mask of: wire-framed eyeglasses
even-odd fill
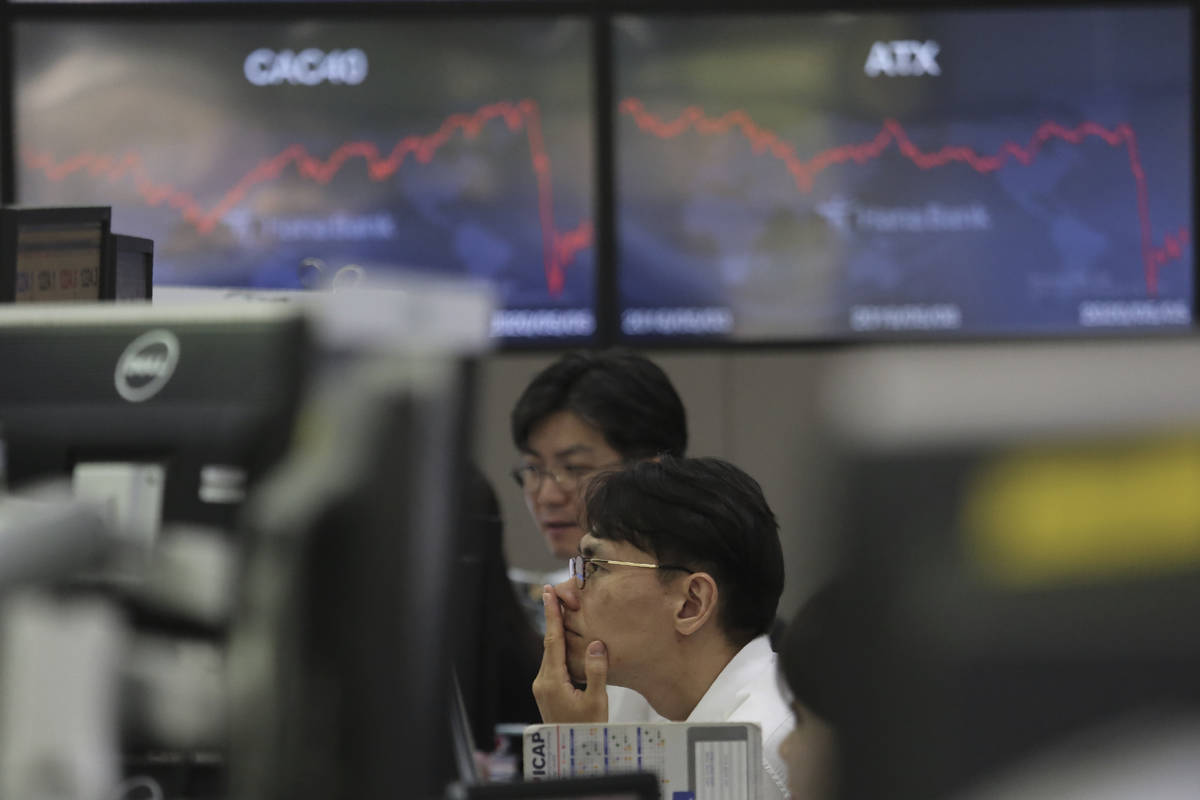
[[[571,493],[578,489],[582,482],[594,473],[616,466],[616,464],[603,465],[598,467],[577,465],[568,465],[558,469],[551,469],[532,464],[524,464],[518,466],[511,471],[512,476],[516,482],[525,492],[533,494],[539,491],[544,479],[548,476],[563,491]]]
[[[593,575],[598,564],[660,569],[678,570],[692,573],[693,571],[686,567],[661,564],[632,562],[581,556],[573,556],[568,561],[568,567],[570,575],[576,582],[578,588],[582,589],[589,578]]]

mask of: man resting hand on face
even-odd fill
[[[669,456],[596,475],[589,484],[585,500],[587,533],[580,540],[579,555],[570,560],[570,578],[543,591],[546,627],[543,660],[532,690],[545,723],[605,722],[609,719],[606,688],[609,683],[638,691],[665,720],[697,722],[750,722],[760,725],[763,738],[764,799],[788,798],[786,771],[778,748],[793,726],[793,715],[778,686],[776,660],[767,637],[785,580],[777,523],[756,482],[735,466],[715,458],[684,459]]]

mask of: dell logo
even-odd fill
[[[142,402],[156,395],[170,379],[179,361],[180,349],[178,340],[174,334],[164,329],[156,329],[141,335],[128,345],[117,362],[114,379],[117,392],[123,398],[132,403]]]

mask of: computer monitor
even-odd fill
[[[903,8],[619,15],[614,18],[616,260],[621,339],[630,343],[793,342],[855,339],[1028,337],[1177,331],[1191,327],[1194,313],[1192,50],[1193,9],[1186,3],[1097,4],[906,4]]]
[[[106,285],[112,282],[111,208],[105,206],[62,206],[58,207],[0,207],[0,302],[35,303],[87,302],[106,298]]]
[[[0,305],[0,360],[6,372],[0,384],[0,426],[6,450],[8,483],[15,489],[44,478],[70,478],[88,465],[128,465],[126,476],[137,475],[139,467],[155,468],[163,481],[153,489],[161,516],[150,523],[188,522],[229,529],[250,486],[288,449],[310,359],[307,324],[296,309],[264,305],[182,307],[95,303],[29,307]]]
[[[592,227],[591,25],[584,13],[486,14],[486,4],[460,14],[404,13],[404,4],[381,4],[370,19],[359,9],[308,16],[304,6],[238,14],[227,9],[185,14],[181,3],[152,14],[86,15],[84,6],[41,18],[16,10],[11,24],[16,195],[24,203],[100,201],[112,205],[115,229],[155,241],[155,284],[273,289],[315,288],[395,270],[472,278],[492,285],[500,298],[491,325],[498,341],[525,345],[593,342],[596,288]]]
[[[824,462],[834,483],[834,534],[846,578],[832,616],[833,646],[816,666],[833,679],[822,695],[832,697],[843,753],[841,780],[845,798],[1009,797],[984,790],[1023,766],[1051,763],[1052,756],[1121,733],[1128,756],[1156,747],[1159,766],[1173,763],[1171,752],[1195,754],[1195,736],[1183,751],[1161,734],[1184,722],[1200,730],[1200,634],[1194,622],[1200,615],[1200,506],[1196,502],[1200,471],[1200,342],[1183,338],[1167,340],[873,347],[841,354],[825,379],[820,427],[830,434]],[[1097,774],[1094,765],[1065,770],[1075,786]],[[1014,796],[1080,796],[1063,783],[1053,792]],[[1117,795],[1153,796],[1141,774],[1142,788]],[[1169,787],[1171,777],[1150,775],[1150,786]]]
[[[287,797],[296,800],[344,798],[440,797],[447,784],[465,777],[454,747],[470,746],[465,725],[452,728],[451,675],[460,610],[457,588],[471,365],[452,355],[419,355],[340,364],[334,384],[321,390],[307,414],[305,440],[251,498],[242,530],[252,547],[245,578],[246,590],[229,649],[233,714],[231,760],[233,798]]]
[[[168,705],[180,697],[201,696],[220,680],[211,674],[229,630],[229,616],[244,545],[234,526],[248,493],[290,446],[310,366],[309,325],[296,309],[278,304],[153,307],[145,304],[82,303],[64,305],[0,306],[0,438],[10,490],[22,494],[44,481],[70,482],[76,495],[100,502],[111,534],[84,568],[63,578],[70,592],[95,594],[113,602],[136,643],[164,642],[162,657],[139,661],[141,650],[129,654],[128,692],[111,700],[121,712],[119,773],[155,779],[170,796],[210,796],[225,784],[225,749],[214,708],[198,726],[181,722]],[[182,688],[183,694],[163,701],[163,689]]]

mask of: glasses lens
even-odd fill
[[[576,556],[569,559],[568,563],[570,576],[576,580],[577,584],[581,589],[584,580],[583,571],[583,565],[581,557]]]

